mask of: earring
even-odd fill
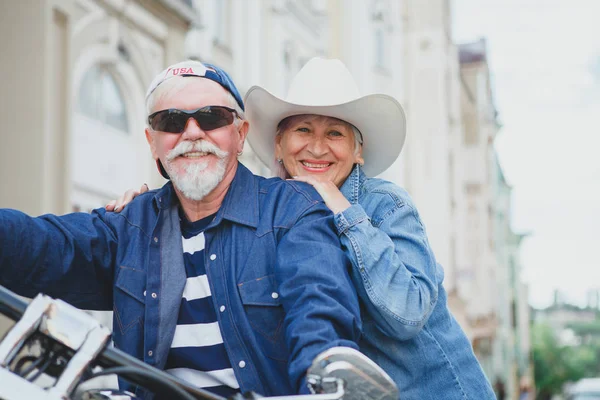
[[[278,158],[277,161],[280,165],[283,164],[283,163],[282,159]]]

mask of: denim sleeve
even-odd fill
[[[53,297],[62,299],[77,307],[97,310],[112,309],[112,275],[111,270],[116,249],[116,240],[114,234],[99,214],[74,213],[62,216],[46,215],[34,218],[16,210],[0,209],[0,284],[24,296],[32,297],[41,292]]]
[[[385,209],[376,227],[360,204],[355,204],[335,216],[336,224],[344,249],[352,260],[354,281],[361,285],[358,292],[367,297],[365,301],[369,313],[375,320],[382,331],[387,335],[405,340],[415,336],[423,327],[437,302],[438,286],[436,275],[436,261],[427,239],[425,231],[416,210],[410,204],[393,204]]]
[[[361,325],[360,314],[357,295],[348,273],[349,261],[341,249],[331,212],[321,202],[311,206],[283,236],[278,244],[276,275],[280,293],[280,298],[286,313],[284,321],[285,336],[290,356],[288,363],[288,371],[292,385],[300,392],[307,392],[303,384],[305,373],[315,357],[322,352],[332,347],[339,346],[358,348],[356,343],[360,337]]]

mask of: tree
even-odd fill
[[[544,325],[535,325],[532,327],[534,370],[536,386],[539,392],[538,398],[543,400],[550,399],[552,395],[561,393],[563,385],[567,382],[572,382],[587,376],[594,376],[598,363],[598,352],[592,346],[565,346],[561,345],[551,327]]]

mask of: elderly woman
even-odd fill
[[[494,393],[473,353],[470,343],[448,309],[446,294],[442,284],[443,270],[436,262],[421,219],[407,192],[391,182],[367,177],[383,172],[396,160],[404,143],[405,133],[405,117],[402,108],[392,97],[378,94],[360,97],[356,84],[346,67],[338,60],[313,59],[295,76],[285,101],[258,87],[250,88],[245,98],[246,114],[250,123],[249,143],[263,162],[273,164],[278,175],[309,183],[315,187],[334,214],[341,243],[352,262],[352,278],[362,302],[363,326],[362,351],[381,366],[397,383],[402,399],[495,399]]]
[[[376,94],[361,97],[351,74],[340,61],[315,58],[309,61],[292,81],[286,100],[280,99],[260,87],[250,87],[245,99],[247,117],[250,122],[249,143],[262,161],[273,166],[275,173],[282,177],[310,183],[318,191],[334,214],[341,244],[353,264],[351,275],[360,298],[363,321],[363,335],[360,343],[361,351],[381,366],[397,384],[403,400],[452,399],[496,399],[493,391],[473,353],[470,343],[448,309],[446,293],[442,285],[444,274],[442,268],[437,264],[420,217],[407,192],[391,182],[367,177],[383,172],[397,159],[405,140],[405,116],[400,104],[390,96]]]

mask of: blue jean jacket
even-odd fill
[[[303,382],[305,372],[316,355],[333,346],[356,347],[361,328],[358,300],[348,273],[349,261],[341,250],[332,215],[314,189],[306,184],[257,177],[239,163],[236,175],[217,215],[206,231],[205,263],[215,308],[226,349],[242,391],[253,391],[266,395],[279,395],[306,392]],[[0,210],[0,284],[31,298],[39,292],[63,299],[79,308],[114,311],[113,339],[116,347],[158,368],[164,367],[173,337],[186,277],[178,213],[178,202],[171,184],[167,183],[162,189],[140,195],[119,214],[96,210],[90,214],[78,213],[61,216],[48,215],[33,218],[14,210]],[[139,387],[136,394],[150,397]]]
[[[476,400],[495,399],[495,395],[474,354],[470,342],[448,309],[446,294],[442,284],[444,275],[431,250],[424,227],[416,209],[406,191],[391,182],[366,177],[358,164],[340,189],[352,206],[334,217],[343,247],[351,259],[353,266],[351,275],[360,297],[363,322],[363,336],[360,343],[361,351],[380,365],[397,382],[402,400],[472,399]]]

